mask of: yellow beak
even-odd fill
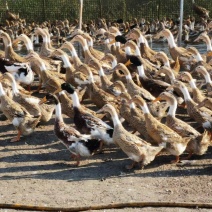
[[[47,102],[46,96],[44,97],[40,100],[39,105],[43,104],[43,103]]]
[[[151,102],[156,102],[161,100],[160,96],[159,98],[158,96],[156,99]]]
[[[128,60],[125,64],[125,66],[127,66],[131,64],[132,64],[130,60]]]

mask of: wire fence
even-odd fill
[[[171,18],[179,16],[180,6],[180,0],[84,0],[83,15],[83,21],[94,20],[98,18],[105,18],[109,20],[115,20],[121,18],[126,21],[133,20],[131,19],[135,18],[139,19],[144,18],[150,21],[154,19],[161,19],[164,17],[169,17]],[[79,0],[7,0],[10,12],[19,13],[20,18],[24,18],[28,21],[42,22],[46,20],[65,20],[63,19],[73,20],[78,18],[79,10]],[[192,6],[192,0],[185,0],[184,7],[184,15],[193,15]],[[204,7],[212,12],[212,0],[195,0],[196,3]],[[2,23],[5,19],[6,5],[6,0],[0,0],[0,19]]]

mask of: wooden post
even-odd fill
[[[83,0],[80,0],[80,5],[79,18],[79,29],[83,28],[82,27],[82,20],[83,6]]]
[[[180,21],[179,32],[179,36],[178,45],[181,46],[182,40],[182,32],[183,18],[183,14],[184,0],[181,0],[180,5]]]

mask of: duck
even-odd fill
[[[65,77],[59,73],[55,72],[50,72],[52,71],[47,70],[47,68],[45,64],[41,58],[36,56],[32,56],[30,59],[30,63],[36,63],[40,70],[40,74],[41,78],[40,83],[42,80],[43,85],[45,88],[46,92],[53,93],[59,88],[61,84],[65,82]],[[42,84],[40,84],[37,91],[40,91]]]
[[[166,125],[172,129],[180,135],[180,136],[185,137],[190,137],[191,139],[188,143],[186,149],[186,150],[189,154],[188,155],[185,159],[189,159],[192,155],[192,154],[203,155],[207,150],[210,143],[210,135],[207,130],[205,132],[201,134],[190,125],[183,121],[175,117],[176,116],[177,102],[176,98],[169,92],[163,92],[155,99],[160,100],[164,100],[168,102],[169,106],[169,110],[166,119]]]
[[[89,97],[94,104],[99,108],[103,107],[104,105],[105,104],[110,102],[112,104],[118,109],[120,104],[119,103],[115,96],[105,91],[96,85],[93,75],[88,65],[84,64],[79,67],[80,72],[85,73],[88,78],[87,83],[87,92]]]
[[[192,98],[194,101],[194,102],[198,103],[202,102],[205,97],[203,93],[197,88],[195,81],[192,77],[192,75],[188,72],[181,72],[178,78],[179,79],[186,82],[189,82],[190,87],[192,88]]]
[[[129,101],[131,100],[131,96],[125,91],[120,93],[119,97],[121,100],[120,116],[125,119],[125,121],[129,123],[129,124],[133,129],[132,135],[133,134],[137,132],[138,132],[142,138],[153,145],[157,145],[156,144],[153,139],[149,136],[146,129],[146,125],[145,118],[143,112],[143,111],[136,107],[135,103],[133,102],[132,101],[129,105]]]
[[[192,7],[195,13],[201,17],[205,18],[209,18],[209,13],[210,11],[196,4],[194,0],[192,0]]]
[[[134,28],[128,33],[127,38],[129,39],[136,40],[137,44],[137,45],[140,49],[141,55],[142,57],[147,59],[153,62],[155,61],[154,56],[156,53],[155,51],[150,48],[148,43],[146,39],[143,35],[141,31],[138,29],[136,28]]]
[[[0,96],[1,106],[1,110],[8,120],[12,122],[13,126],[18,130],[18,132],[17,136],[11,139],[11,142],[15,142],[20,141],[20,138],[22,134],[24,135],[28,135],[32,133],[35,129],[40,120],[40,115],[39,117],[35,117],[29,114],[29,113],[26,109],[6,95],[1,83],[0,84]]]
[[[146,123],[146,128],[149,135],[150,136],[159,144],[157,145],[162,145],[164,146],[166,151],[175,156],[177,158],[173,161],[170,162],[172,163],[178,163],[180,159],[180,155],[185,151],[188,141],[189,143],[190,138],[183,138],[177,133],[173,130],[167,126],[163,124],[154,117],[151,114],[148,108],[146,103],[143,99],[143,98],[138,95],[134,95],[129,103],[133,101],[139,105],[143,111],[145,117]]]
[[[14,50],[12,46],[12,42],[10,36],[5,32],[1,30],[0,31],[0,38],[4,39],[3,40],[4,46],[5,56],[4,56],[5,58],[10,60],[13,61],[21,63],[26,62],[28,61],[24,58],[23,58],[17,54]]]
[[[189,116],[202,126],[203,128],[211,133],[212,127],[212,111],[210,110],[205,107],[197,108],[197,106],[198,104],[193,101],[189,93],[187,88],[184,84],[183,82],[175,80],[172,86],[179,88],[183,94],[185,103],[186,103],[187,108],[187,112]]]
[[[207,91],[207,95],[208,97],[212,97],[212,83],[210,75],[204,66],[197,66],[195,70],[196,72],[201,74],[205,78]]]
[[[143,88],[150,92],[152,95],[156,97],[162,92],[170,86],[171,85],[163,81],[155,79],[149,78],[145,73],[143,64],[140,59],[139,57],[132,55],[127,57],[129,57],[129,58],[128,62],[124,65],[133,64],[137,67],[137,69],[139,74],[139,78]]]
[[[119,146],[126,155],[133,161],[131,165],[127,165],[125,168],[129,170],[135,167],[136,163],[140,163],[140,165],[142,168],[154,160],[156,156],[160,153],[163,148],[163,146],[155,147],[150,145],[149,143],[135,135],[125,130],[120,121],[117,113],[114,107],[110,104],[105,104],[102,109],[99,110],[99,112],[106,112],[110,113],[111,116],[113,121],[114,128],[113,139],[115,144]]]
[[[16,102],[18,103],[26,109],[29,113],[31,115],[35,117],[39,117],[40,115],[40,122],[47,122],[51,119],[54,109],[54,108],[52,105],[42,104],[42,106],[41,106],[38,104],[40,100],[40,99],[34,96],[20,92],[16,82],[13,76],[13,75],[8,72],[7,71],[4,75],[4,79],[8,79],[12,85],[12,99]]]
[[[169,51],[171,56],[174,61],[176,61],[178,57],[181,65],[185,61],[181,58],[189,58],[191,55],[191,53],[186,49],[182,47],[178,47],[175,43],[173,35],[169,29],[163,29],[163,30],[159,32],[157,36],[163,36],[167,39],[169,47]]]
[[[78,130],[82,133],[87,134],[91,134],[93,138],[98,139],[102,139],[100,140],[107,144],[112,144],[113,142],[112,136],[113,134],[113,128],[100,119],[87,112],[81,105],[79,101],[79,99],[74,87],[71,84],[67,83],[62,83],[60,89],[59,88],[57,92],[61,92],[59,91],[63,90],[67,91],[71,97],[73,102],[74,114],[74,123],[77,129]],[[102,144],[101,147],[102,149]]]
[[[99,149],[100,145],[100,140],[91,138],[91,135],[82,134],[74,128],[66,124],[63,119],[61,109],[61,105],[59,100],[56,95],[51,94],[47,94],[39,103],[41,105],[46,102],[54,103],[55,107],[55,115],[54,132],[57,137],[73,155],[76,160],[76,166],[79,166],[80,162],[80,156],[87,157],[92,155]]]
[[[165,66],[171,68],[175,74],[176,76],[179,73],[180,69],[180,67],[179,58],[177,57],[176,61],[171,61],[168,57],[165,52],[159,51],[161,52],[156,52],[158,53],[154,55],[155,59],[163,61],[162,62],[164,67]]]
[[[3,73],[9,72],[14,76],[16,81],[19,83],[25,84],[25,85],[29,86],[34,80],[34,74],[29,63],[19,63],[12,61],[9,60],[5,58],[0,58],[0,72]]]

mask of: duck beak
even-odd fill
[[[207,57],[212,56],[212,51],[210,51],[207,55]]]
[[[62,90],[63,89],[59,88],[52,94],[56,94],[62,91]]]
[[[96,112],[97,114],[102,113],[104,113],[104,111],[103,107],[97,111]]]
[[[133,101],[131,98],[128,102],[129,106]]]
[[[43,103],[47,102],[46,96],[40,100],[39,105],[43,104]]]
[[[174,87],[174,85],[169,86],[167,89],[166,87],[166,91],[172,91]]]
[[[12,44],[13,46],[17,46],[20,42],[20,40],[16,39],[15,39]]]
[[[128,65],[132,64],[130,60],[128,60],[125,64],[125,66],[130,66]]]
[[[198,109],[204,106],[205,106],[204,102],[199,103],[196,107]]]
[[[151,102],[156,102],[161,100],[160,96],[159,98],[158,96],[156,99]]]

